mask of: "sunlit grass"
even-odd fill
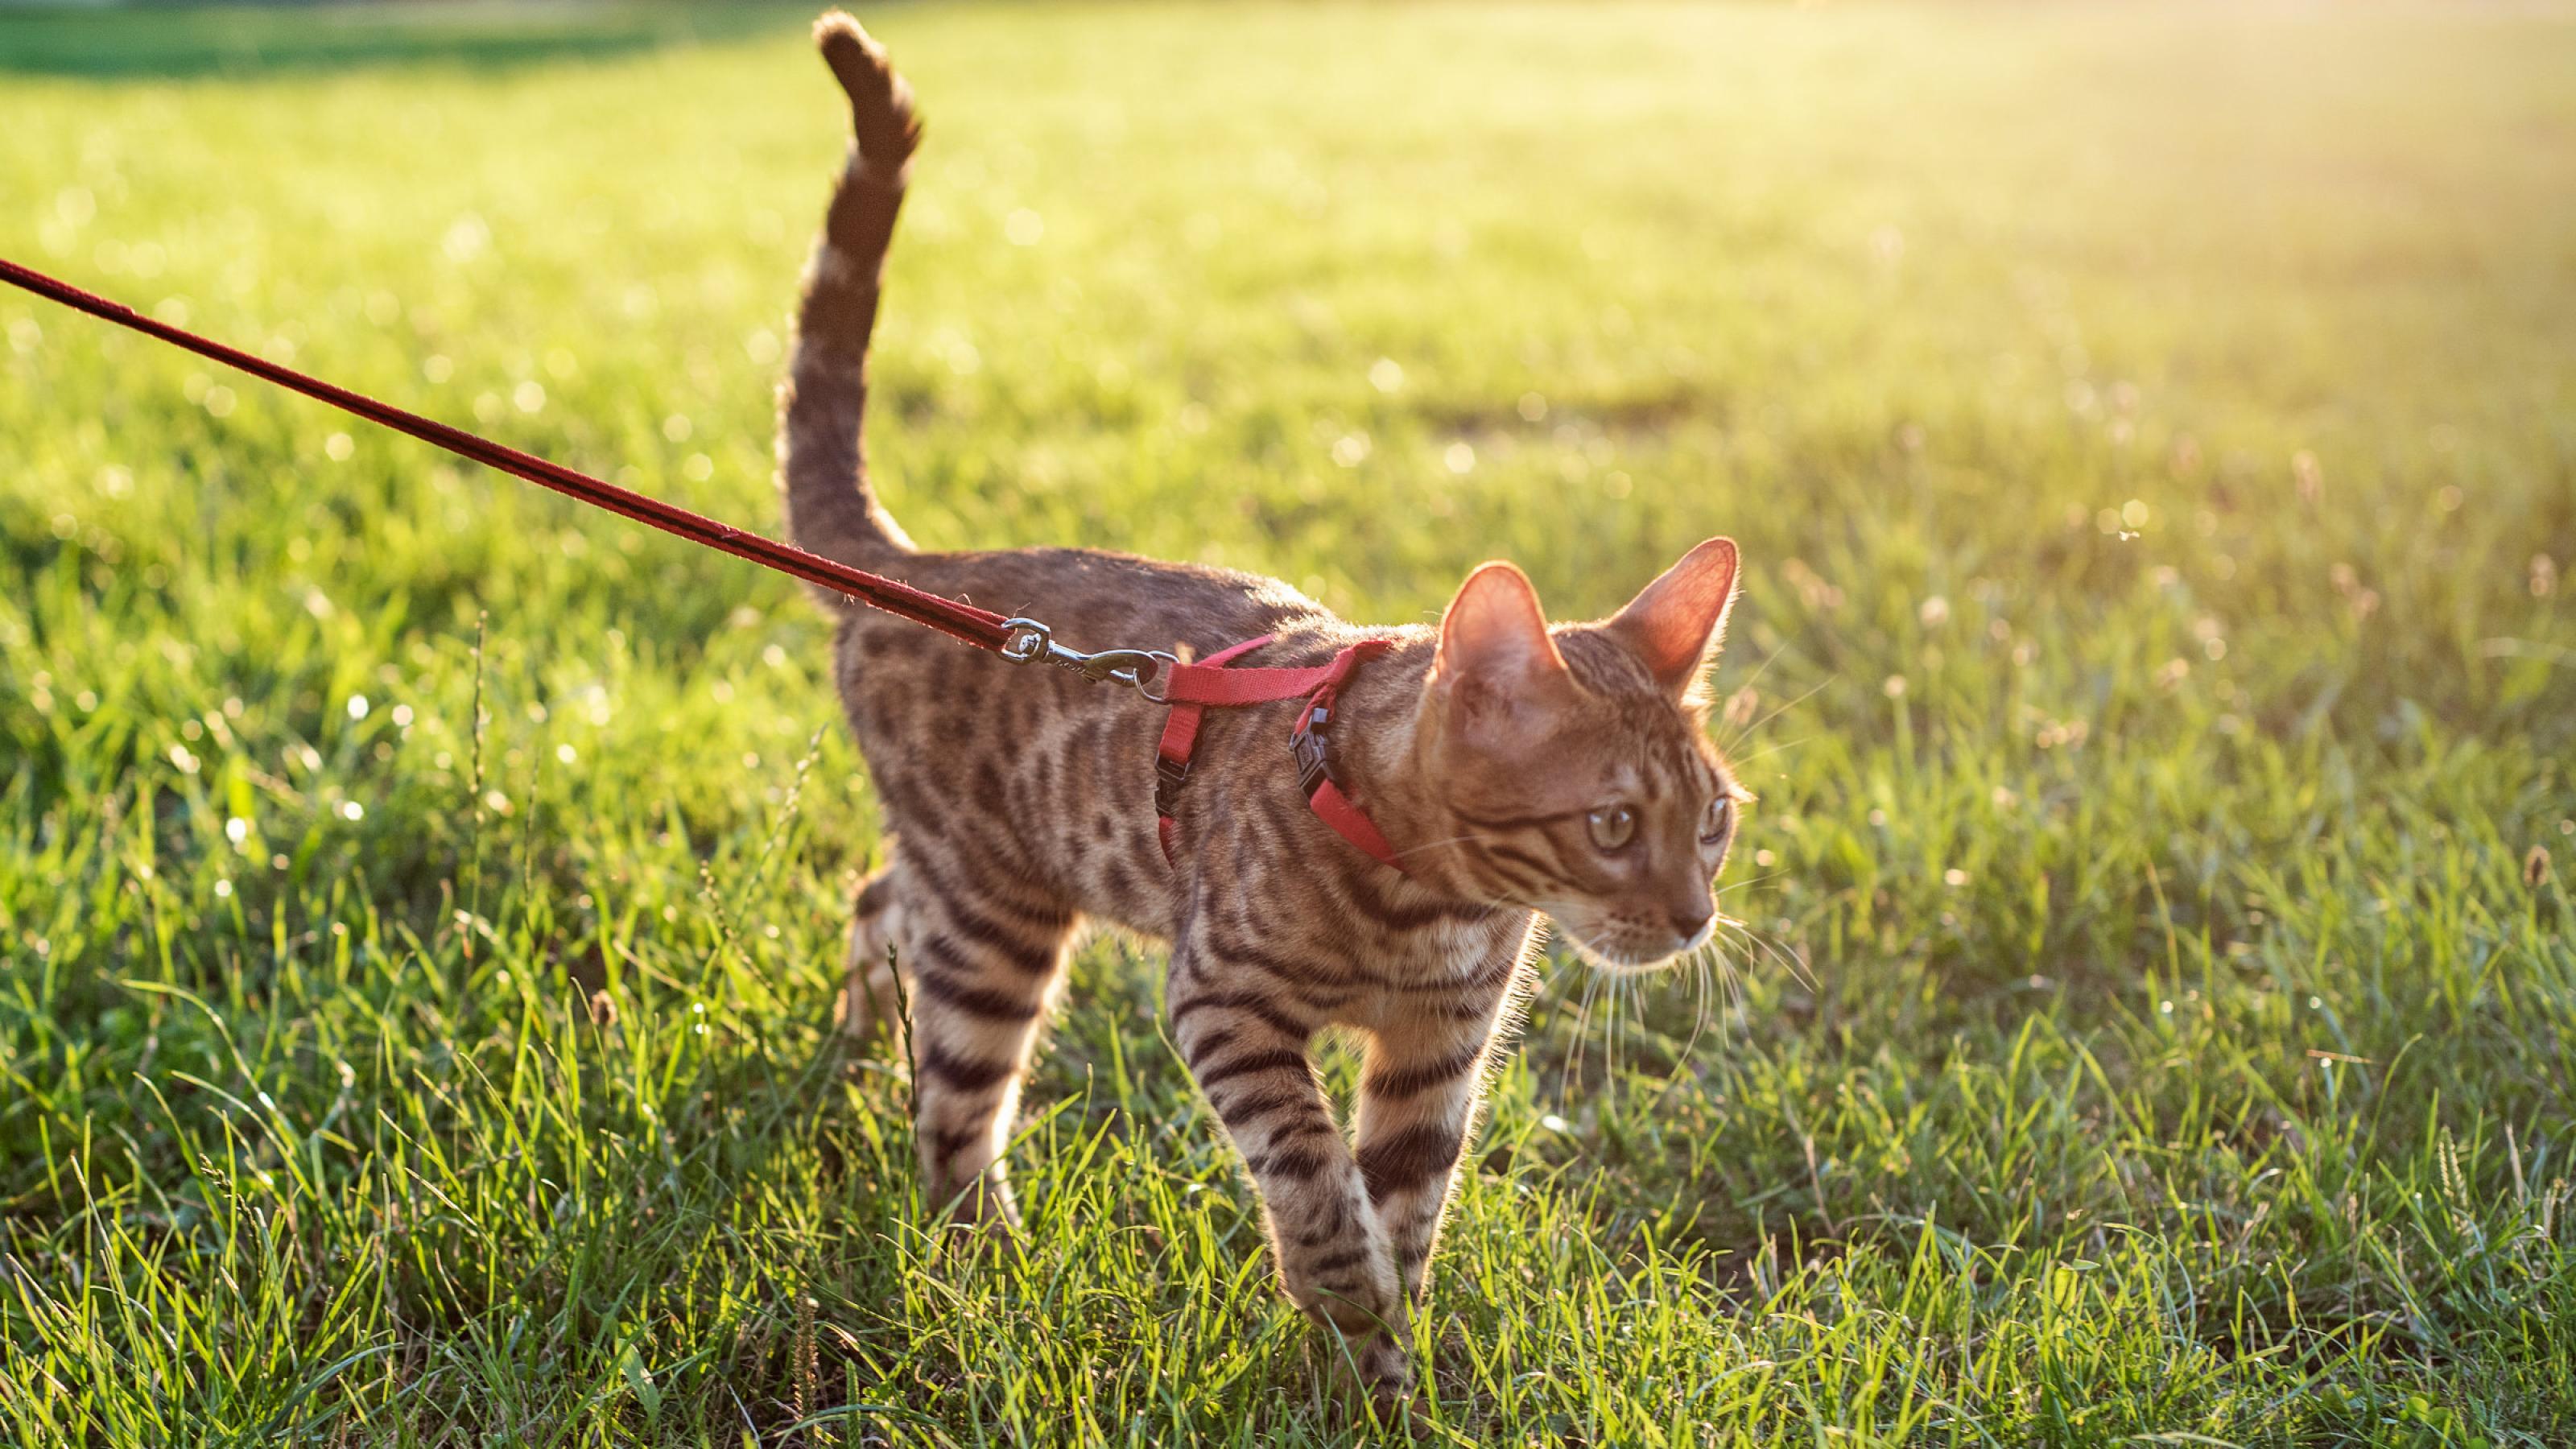
[[[2576,1428],[2575,780],[2576,24],[2537,9],[919,8],[865,14],[916,80],[931,118],[882,338],[874,441],[897,513],[936,544],[1079,541],[1275,572],[1363,619],[1422,620],[1477,560],[1515,557],[1562,614],[1605,610],[1701,536],[1733,533],[1749,562],[1715,724],[1759,794],[1720,903],[1745,926],[1669,982],[1603,985],[1559,961],[1476,1147],[1421,1332],[1433,1442],[2200,1442],[2563,1443]],[[35,1443],[1323,1443],[1367,1440],[1319,1398],[1317,1349],[1268,1286],[1252,1199],[1156,1025],[1157,958],[1117,940],[1088,948],[1017,1159],[1034,1231],[997,1262],[945,1261],[918,1232],[898,1072],[843,1055],[828,1030],[846,888],[874,847],[874,815],[825,685],[826,626],[792,588],[11,293],[0,321],[0,1440]],[[400,402],[741,521],[770,526],[768,411],[791,287],[844,124],[795,13],[727,17],[719,43],[672,46],[673,12],[548,12],[534,31],[474,10],[453,24],[203,16],[1,18],[0,252]]]

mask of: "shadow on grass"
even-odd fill
[[[566,61],[597,60],[664,47],[794,31],[821,4],[584,3],[580,0],[520,5],[470,0],[461,4],[428,6],[355,4],[239,6],[160,5],[22,9],[0,6],[0,72],[108,79],[236,77],[418,64],[442,64],[484,70]]]

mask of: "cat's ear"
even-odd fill
[[[1609,629],[1639,655],[1662,688],[1677,698],[1688,696],[1723,639],[1724,628],[1736,594],[1738,551],[1732,539],[1716,538],[1702,542],[1650,584],[1609,622]]]
[[[1501,747],[1540,723],[1551,708],[1569,701],[1577,688],[1551,638],[1533,585],[1517,567],[1505,562],[1489,562],[1471,573],[1443,615],[1432,681],[1446,702],[1448,726],[1468,741]]]

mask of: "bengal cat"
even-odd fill
[[[1171,944],[1166,996],[1172,1038],[1256,1182],[1286,1293],[1338,1340],[1333,1352],[1382,1403],[1408,1404],[1413,1373],[1403,1346],[1489,1063],[1525,989],[1542,912],[1602,971],[1643,971],[1705,944],[1717,919],[1712,890],[1745,798],[1706,735],[1697,690],[1735,594],[1737,549],[1724,538],[1699,544],[1607,622],[1549,626],[1523,573],[1492,562],[1469,575],[1437,627],[1356,628],[1279,581],[1086,549],[931,552],[916,548],[870,492],[862,446],[866,361],[888,245],[918,136],[908,87],[854,20],[835,12],[817,22],[817,42],[852,103],[856,138],[806,278],[790,375],[780,390],[782,492],[794,540],[810,550],[992,608],[1037,615],[1084,648],[1155,647],[1204,655],[1265,633],[1276,637],[1247,662],[1276,667],[1320,663],[1364,636],[1398,641],[1352,676],[1331,733],[1334,773],[1395,849],[1401,870],[1364,855],[1310,812],[1285,744],[1294,704],[1208,711],[1168,858],[1157,841],[1156,742],[1165,711],[1136,693],[1006,661],[837,598],[836,683],[896,845],[857,899],[846,1013],[854,1031],[882,1027],[896,1013],[891,961],[908,981],[921,1165],[930,1198],[961,1220],[1003,1227],[1015,1216],[1002,1159],[1021,1081],[1078,928],[1101,921]],[[1327,1026],[1355,1030],[1367,1043],[1353,1137],[1347,1139],[1309,1061],[1309,1043]]]

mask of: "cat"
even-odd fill
[[[1394,640],[1342,688],[1329,736],[1334,776],[1392,845],[1395,867],[1368,856],[1310,811],[1287,745],[1294,703],[1207,711],[1186,787],[1174,792],[1169,857],[1158,837],[1156,744],[1166,710],[1137,692],[1016,664],[835,596],[834,679],[883,811],[889,862],[857,892],[844,1009],[851,1031],[904,1031],[897,1004],[908,1000],[920,1162],[927,1198],[961,1221],[1006,1230],[1016,1218],[1002,1157],[1023,1076],[1079,926],[1102,921],[1170,944],[1166,1005],[1172,1038],[1256,1185],[1285,1293],[1335,1339],[1332,1354],[1382,1404],[1409,1406],[1414,1375],[1405,1345],[1487,1068],[1530,986],[1542,913],[1601,971],[1642,972],[1705,945],[1718,919],[1713,892],[1746,796],[1706,734],[1700,688],[1736,593],[1737,548],[1725,538],[1701,542],[1606,622],[1551,626],[1521,571],[1491,562],[1469,574],[1436,627],[1355,628],[1285,584],[1246,574],[1071,547],[940,553],[916,548],[870,490],[862,440],[868,351],[889,243],[919,136],[909,87],[856,22],[837,11],[816,22],[816,43],[851,102],[855,137],[805,280],[789,374],[779,387],[779,479],[793,541],[810,551],[989,607],[1040,614],[1068,642],[1209,653],[1270,634],[1246,664],[1319,665],[1363,637]],[[1366,1042],[1353,1142],[1347,1139],[1308,1059],[1309,1041],[1326,1026],[1355,1030]]]

